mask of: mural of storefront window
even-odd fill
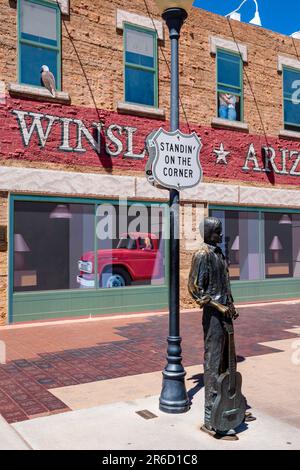
[[[144,285],[162,285],[165,281],[164,267],[165,261],[164,217],[164,207],[143,205],[139,203],[118,206],[104,203],[98,206],[96,222],[97,250],[97,261],[96,272],[97,286],[101,288],[111,288]],[[89,284],[89,274],[81,272],[82,285]],[[85,253],[82,259],[88,259],[90,253]],[[92,278],[91,283],[95,282]]]
[[[266,278],[300,277],[300,214],[270,213],[265,213],[265,268]]]
[[[13,255],[14,277],[14,292],[39,291],[97,288],[111,288],[144,285],[163,285],[165,281],[165,257],[164,210],[162,206],[135,203],[122,205],[106,203],[98,204],[63,203],[30,201],[15,201],[14,222],[14,251]]]
[[[16,201],[14,219],[14,291],[41,291],[71,289],[76,289],[80,287],[77,281],[78,269],[78,261],[84,251],[92,250],[94,245],[94,206],[85,204],[59,204],[50,202]]]
[[[300,278],[300,213],[256,210],[258,211],[247,211],[212,209],[209,215],[219,218],[223,225],[223,240],[222,249],[228,261],[231,280],[253,280],[279,278]]]
[[[10,200],[9,269],[9,314],[10,322],[16,322],[54,318],[102,315],[100,314],[161,310],[168,306],[168,284],[167,280],[168,252],[168,208],[165,204],[92,199],[55,197],[47,196],[11,195]],[[111,288],[120,288],[116,294]]]

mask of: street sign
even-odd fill
[[[153,137],[155,136],[158,131],[156,129],[149,134],[146,139],[145,144],[148,155],[148,160],[145,169],[146,177],[149,183],[154,186],[158,187],[157,183],[154,178],[152,169],[153,167],[153,163],[156,153],[156,148],[153,141]],[[162,188],[160,189],[168,189],[166,188],[160,187]]]
[[[146,140],[146,145],[148,150],[149,158],[146,168],[146,176],[150,184],[164,188],[171,188],[179,190],[194,187],[201,181],[203,173],[200,161],[200,153],[202,146],[201,140],[194,131],[192,134],[184,134],[179,130],[172,132],[168,132],[161,128],[151,133]]]

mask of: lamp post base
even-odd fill
[[[182,359],[181,354],[181,337],[169,337],[168,338],[167,362],[168,361],[167,365],[163,372],[163,381],[161,394],[159,402],[159,409],[164,412],[169,413],[186,413],[190,408],[190,404],[185,385],[185,379],[186,373],[181,363]]]

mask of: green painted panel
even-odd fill
[[[97,290],[82,290],[84,289],[56,292],[20,293],[13,294],[13,323],[36,320],[42,320],[54,318],[61,318],[118,313],[139,312],[160,310],[168,307],[168,290],[166,286],[144,286],[142,287],[132,287],[121,289]]]
[[[300,278],[287,279],[270,279],[254,281],[231,281],[233,295],[235,302],[252,302],[257,301],[296,298],[300,298]]]

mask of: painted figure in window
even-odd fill
[[[236,106],[238,102],[239,104],[239,97],[235,95],[227,93],[219,93],[219,117],[225,119],[227,119],[232,121],[236,121],[237,119],[237,113]]]
[[[145,240],[145,245],[143,249],[146,250],[150,250],[152,249],[151,242],[150,238],[146,237]]]
[[[234,360],[229,361],[230,351],[229,347],[232,340],[234,351],[233,332],[233,326],[232,321],[238,317],[238,313],[235,308],[231,291],[227,262],[223,253],[218,244],[222,243],[222,225],[219,219],[212,217],[207,217],[200,225],[200,232],[204,240],[199,249],[193,256],[188,285],[189,291],[192,297],[203,310],[202,322],[204,334],[204,355],[205,415],[204,424],[201,429],[215,437],[221,437],[227,439],[238,439],[235,430],[230,428],[224,430],[224,423],[218,428],[214,419],[214,413],[217,402],[222,400],[218,393],[219,383],[223,373],[228,372],[230,362],[236,364],[235,352],[232,355]],[[245,413],[246,404],[245,399],[239,391],[242,404],[240,414],[242,420],[251,421],[255,419],[250,412]],[[231,329],[231,340],[229,334],[229,329]],[[237,385],[235,391],[237,392]]]

